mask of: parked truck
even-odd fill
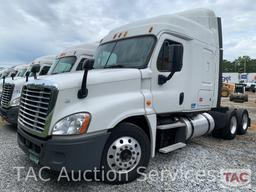
[[[39,79],[47,78],[47,75],[53,75],[68,72],[73,72],[78,70],[82,70],[82,65],[85,59],[92,59],[96,48],[98,44],[96,43],[92,43],[90,44],[84,44],[77,46],[71,47],[63,51],[56,56],[47,56],[41,57],[33,61],[29,71],[31,71],[32,67],[37,67],[37,71],[35,71]],[[6,87],[5,94],[9,96],[4,98],[6,99],[1,103],[0,107],[1,115],[6,121],[16,126],[18,122],[18,113],[20,102],[21,91],[23,86],[26,82],[24,78],[7,83],[5,87]],[[29,104],[29,97],[24,102]],[[21,108],[22,112],[24,109],[24,113],[26,116],[26,109]],[[32,73],[29,74],[30,78],[35,74],[31,72]],[[13,89],[9,89],[10,86]],[[39,67],[35,65],[41,66]]]
[[[2,83],[0,84],[1,88],[1,92],[0,113],[1,117],[5,119],[8,122],[13,125],[17,125],[18,114],[20,98],[21,90],[24,84],[25,84],[29,77],[31,77],[34,75],[39,76],[43,76],[47,74],[52,64],[56,57],[57,56],[50,55],[46,55],[48,56],[43,56],[38,58],[31,62],[31,64],[24,66],[18,66],[16,70],[15,69],[13,73],[12,78],[3,79]],[[33,66],[37,66],[38,71],[34,74],[35,73],[31,73],[31,68],[32,70]]]
[[[31,81],[24,86],[22,92],[18,125],[18,141],[20,148],[24,150],[32,161],[43,166],[49,166],[52,170],[61,171],[64,167],[68,172],[77,171],[99,170],[102,180],[111,183],[122,183],[131,181],[137,178],[144,169],[148,166],[149,160],[155,156],[155,152],[167,153],[186,146],[187,141],[195,137],[211,133],[215,136],[225,139],[232,139],[238,134],[245,134],[250,124],[250,119],[246,109],[228,109],[220,106],[222,74],[221,68],[223,55],[221,21],[212,11],[204,9],[197,9],[170,15],[160,16],[131,23],[113,30],[102,39],[96,51],[94,60],[86,60],[83,65],[84,72],[61,74]],[[29,99],[29,103],[24,102]]]
[[[2,93],[3,83],[6,82],[14,80],[25,77],[25,73],[28,71],[29,65],[30,64],[20,64],[22,65],[18,65],[14,67],[7,69],[9,70],[9,74],[8,72],[3,73],[3,78],[0,82],[0,94]]]

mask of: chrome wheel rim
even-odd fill
[[[242,122],[242,129],[245,130],[248,128],[248,115],[246,113],[243,115]]]
[[[138,164],[141,158],[141,147],[137,140],[131,137],[126,136],[117,139],[111,144],[107,154],[107,162],[110,168],[114,171],[120,173],[126,173],[132,171]]]
[[[234,116],[232,116],[230,122],[230,129],[232,134],[236,134],[235,133],[237,129],[237,118]]]

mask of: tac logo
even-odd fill
[[[226,188],[251,188],[251,170],[249,169],[223,169],[222,168],[220,177],[221,181],[221,187]]]

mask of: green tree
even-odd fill
[[[223,62],[223,72],[236,72],[234,63],[224,59]]]
[[[248,56],[240,56],[236,59],[235,59],[234,63],[237,67],[237,72],[240,73],[247,73],[252,72],[251,70],[252,62],[250,57]]]

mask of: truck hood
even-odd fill
[[[90,70],[88,73],[87,84],[88,86],[96,84],[107,83],[115,82],[120,81],[124,81],[134,79],[140,79],[141,75],[139,69],[93,69],[95,70]],[[28,84],[42,84],[56,87],[60,90],[67,89],[77,88],[81,87],[83,77],[84,73],[83,71],[78,71],[76,72],[68,73],[52,75],[49,75],[41,77],[35,80],[29,80]]]

